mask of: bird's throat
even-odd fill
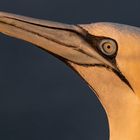
[[[119,108],[112,110],[111,108],[111,111],[107,113],[108,118],[109,122],[110,136],[110,140],[139,140],[140,138],[140,106],[137,100],[137,98],[135,101],[129,100],[130,102],[130,104],[125,105]]]
[[[92,89],[96,91],[97,96],[99,99],[104,108],[107,115],[108,121],[109,122],[110,140],[140,140],[140,101],[139,99],[127,85],[121,81],[119,77],[116,76],[113,72],[108,70],[104,68],[92,67],[86,67],[80,66],[72,63],[70,64],[80,75],[88,84]]]

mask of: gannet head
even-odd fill
[[[137,129],[138,123],[134,123],[133,120],[135,118],[140,119],[137,116],[138,112],[140,112],[140,105],[139,101],[140,93],[139,81],[140,77],[140,30],[139,28],[126,25],[111,23],[96,23],[81,25],[70,25],[54,22],[26,17],[7,13],[0,12],[0,32],[13,37],[19,38],[34,44],[55,56],[60,59],[74,69],[88,84],[94,91],[103,105],[105,109],[109,119],[110,125],[111,130],[116,130],[111,133],[111,137],[118,139],[121,137],[123,139],[140,139],[139,135],[134,134],[140,131]],[[130,128],[127,127],[128,121],[131,128],[131,133],[128,133]],[[121,130],[125,130],[125,136],[124,134]],[[131,109],[131,114],[129,113]],[[114,132],[116,133],[114,136]]]

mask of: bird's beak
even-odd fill
[[[108,66],[114,69],[117,69],[114,65],[105,59],[104,60],[103,56],[98,53],[94,47],[90,42],[94,41],[94,39],[96,43],[96,38],[92,37],[92,40],[89,36],[89,35],[86,30],[82,29],[80,26],[76,25],[69,25],[55,22],[51,22],[49,21],[36,19],[7,13],[0,12],[0,32],[10,36],[25,40],[34,44],[54,55],[63,59],[67,61],[70,61],[77,64],[86,65],[94,65],[99,64]]]

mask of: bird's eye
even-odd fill
[[[99,46],[101,51],[102,51],[102,53],[108,56],[114,56],[112,55],[116,54],[117,50],[117,45],[113,40],[107,39],[103,39],[105,40],[102,40]]]

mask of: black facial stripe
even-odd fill
[[[126,84],[130,87],[133,92],[134,92],[134,90],[129,82],[126,78],[121,72],[122,71],[117,71],[113,69],[112,70],[113,72]]]
[[[93,66],[102,67],[109,69],[115,73],[121,80],[123,82],[134,92],[134,90],[131,85],[127,79],[121,72],[119,69],[117,70],[111,68],[111,67],[101,64],[96,64]]]

